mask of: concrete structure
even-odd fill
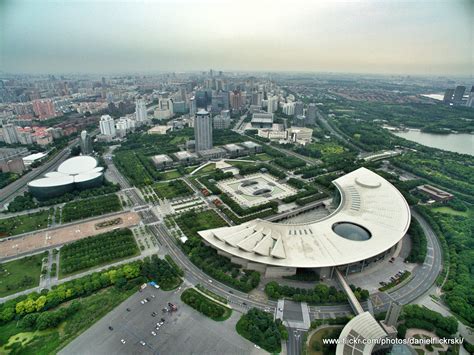
[[[206,149],[198,151],[198,156],[203,159],[217,159],[224,158],[227,154],[227,152],[223,149],[218,147],[214,147],[216,148]]]
[[[154,164],[157,168],[164,168],[168,166],[173,164],[174,161],[169,156],[164,154],[159,154],[161,155],[156,155],[152,157],[152,160]]]
[[[81,132],[80,139],[80,144],[81,154],[84,155],[88,155],[92,153],[93,149],[91,137],[86,130],[84,130]]]
[[[8,159],[0,159],[0,171],[3,173],[7,173],[9,172],[17,174],[21,174],[26,169],[23,161],[21,157],[14,157],[16,158]]]
[[[197,154],[188,152],[186,151],[182,151],[174,153],[175,158],[181,163],[184,164],[191,164],[195,163],[198,159],[198,158]]]
[[[313,129],[309,128],[299,127],[292,127],[287,130],[288,134],[287,135],[287,140],[296,143],[304,145],[311,142],[312,138]]]
[[[263,272],[268,276],[295,274],[297,268],[313,269],[323,277],[332,277],[336,267],[346,274],[363,270],[368,265],[389,255],[406,233],[410,224],[411,216],[409,206],[399,191],[387,181],[375,173],[365,168],[360,168],[333,181],[341,196],[341,201],[336,211],[322,219],[310,223],[288,224],[274,223],[259,219],[253,220],[237,226],[219,228],[198,232],[206,243],[219,251],[217,253],[230,257],[232,261],[245,267]]]
[[[235,144],[231,143],[233,144],[227,144],[221,147],[227,151],[229,157],[233,158],[245,155],[247,154],[247,149],[239,145]]]
[[[273,113],[253,113],[251,121],[251,127],[252,129],[265,128],[271,128],[273,124],[274,117]]]
[[[304,115],[304,106],[303,102],[299,101],[297,101],[296,103],[295,101],[295,106],[294,115],[296,116],[300,116]]]
[[[451,200],[454,196],[450,193],[430,185],[421,185],[417,187],[417,190],[429,196],[436,201],[445,202]]]
[[[391,302],[385,318],[385,322],[384,322],[386,325],[396,327],[398,320],[402,310],[402,305],[396,302]]]
[[[105,136],[112,137],[112,138],[116,136],[115,122],[113,118],[109,115],[102,115],[100,119],[99,124],[101,134]]]
[[[116,135],[120,137],[122,137],[126,136],[129,132],[134,131],[136,125],[136,121],[128,117],[120,117],[115,123],[116,131]]]
[[[227,129],[230,127],[231,123],[231,121],[230,117],[225,117],[221,115],[218,115],[213,118],[213,125],[214,129]]]
[[[204,110],[200,110],[196,113],[194,122],[195,142],[195,151],[198,152],[205,150],[212,149],[213,145],[212,128],[212,120],[210,114]]]
[[[149,134],[155,134],[164,135],[171,131],[172,129],[172,127],[170,126],[162,125],[158,125],[153,127],[146,132]]]
[[[453,97],[453,102],[456,104],[461,104],[463,99],[463,98],[466,88],[465,86],[457,86],[455,89]]]
[[[247,151],[251,154],[261,153],[263,150],[262,146],[252,141],[245,141],[247,142],[239,143],[239,144],[247,149]]]
[[[44,177],[39,179],[34,180],[28,183],[28,189],[37,199],[44,200],[60,196],[75,189],[82,190],[100,186],[103,181],[103,167],[97,167],[97,160],[89,156],[79,156],[68,159],[59,165],[57,171],[46,173]]]
[[[52,118],[57,116],[54,105],[53,101],[49,99],[44,99],[46,100],[35,100],[32,102],[33,108],[33,110],[36,116],[41,120]]]
[[[269,96],[267,100],[267,112],[270,113],[274,113],[278,108],[278,96]]]
[[[317,116],[316,112],[317,112],[316,104],[312,103],[311,102],[308,106],[306,114],[306,124],[311,125],[315,124],[316,120],[316,116]]]
[[[289,102],[284,104],[282,110],[283,113],[289,116],[293,116],[295,114],[295,110],[296,104],[292,102]]]
[[[377,339],[383,339],[387,337],[387,334],[369,312],[365,312],[358,315],[348,322],[343,329],[339,337],[341,341],[337,344],[336,351],[336,355],[346,355],[350,354],[365,355],[370,355],[375,350],[379,349],[381,346],[376,346],[375,341]]]
[[[34,162],[43,158],[47,156],[47,154],[45,153],[41,153],[41,152],[39,153],[31,154],[23,158],[23,161],[26,167],[30,165]]]
[[[447,89],[445,92],[443,99],[443,102],[447,103],[451,103],[452,102],[454,93],[454,89]]]
[[[145,123],[147,120],[147,111],[146,104],[144,99],[138,99],[136,100],[135,111],[135,115],[137,123],[139,123],[139,125]]]

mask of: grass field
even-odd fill
[[[170,180],[175,179],[181,176],[181,174],[176,170],[168,170],[170,171],[165,171],[159,175],[164,180]]]
[[[23,215],[2,219],[0,219],[0,238],[24,233],[33,231],[45,228],[48,226],[48,217],[50,212],[47,210],[35,213]]]
[[[227,226],[227,224],[215,211],[211,210],[207,210],[205,211],[196,213],[194,212],[188,212],[181,215],[175,220],[180,226],[183,231],[188,237],[193,236],[198,236],[197,231]]]
[[[437,212],[450,215],[467,217],[469,216],[469,212],[467,211],[458,211],[453,209],[449,207],[436,207],[432,209],[434,211],[432,212]]]
[[[200,170],[195,174],[193,175],[200,176],[198,175],[203,175],[213,171],[217,168],[216,167],[215,163],[212,163],[205,166],[205,167]]]
[[[338,329],[342,329],[342,327],[339,327],[335,326],[337,327],[325,328],[324,328],[314,333],[309,340],[308,344],[307,353],[309,355],[324,355],[323,349],[322,346],[322,338],[325,336],[329,335],[333,330]],[[321,345],[316,345],[317,343]],[[321,350],[317,350],[315,349],[320,349]]]
[[[38,286],[41,272],[43,253],[38,254],[11,261],[0,264],[0,297],[4,297],[8,295]]]
[[[165,183],[158,183],[154,185],[154,190],[159,198],[164,198],[171,199],[177,197],[184,196],[192,194],[192,190],[184,181],[180,180],[175,180]]]
[[[116,307],[131,295],[136,292],[135,288],[125,291],[119,291],[114,286],[92,295],[78,300],[81,304],[80,310],[64,321],[57,327],[42,331],[26,331],[19,327],[19,322],[13,321],[0,326],[0,354],[6,354],[10,352],[13,354],[34,355],[44,355],[55,354],[80,334],[91,326],[99,319]]]
[[[264,161],[268,161],[272,160],[272,157],[266,153],[260,153],[262,154],[257,154],[254,156],[255,160]]]

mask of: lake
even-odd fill
[[[418,130],[411,130],[403,132],[391,132],[395,135],[420,144],[444,150],[465,154],[474,155],[474,135],[470,134],[449,134],[445,135],[428,133],[422,132]]]

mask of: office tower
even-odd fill
[[[189,103],[189,112],[192,117],[196,112],[196,101],[194,96],[190,98]]]
[[[84,130],[81,132],[80,139],[80,147],[82,155],[88,155],[92,153],[92,142],[91,137],[86,130]]]
[[[198,90],[197,92],[196,90],[195,98],[196,108],[198,109],[200,108],[207,109],[208,104],[209,104],[212,97],[212,91],[210,97],[208,97],[208,92],[204,90]]]
[[[462,101],[466,87],[464,86],[457,86],[455,89],[453,98],[453,102],[456,104],[460,104]]]
[[[2,131],[5,143],[10,144],[14,144],[19,142],[18,137],[16,130],[16,127],[12,124],[6,124],[4,125],[3,126]]]
[[[471,108],[474,107],[474,86],[472,86],[470,91],[469,96],[466,103],[466,106],[471,107]]]
[[[195,148],[196,152],[213,148],[212,127],[212,120],[209,112],[201,109],[196,113],[194,121],[195,143]]]
[[[267,112],[270,113],[277,111],[278,107],[278,96],[269,96],[267,102]]]
[[[311,124],[315,124],[316,118],[316,104],[312,103],[311,102],[308,106],[308,107],[306,115],[306,124],[313,125]]]
[[[137,122],[142,123],[146,122],[147,120],[147,111],[146,104],[144,100],[145,99],[137,99],[136,102],[136,106],[135,113]]]
[[[186,91],[186,86],[185,84],[181,84],[179,88],[179,94],[180,100],[186,102],[187,98]]]
[[[304,114],[304,106],[303,102],[299,101],[298,100],[295,104],[295,110],[294,114],[295,116],[299,116]]]
[[[111,137],[115,137],[116,135],[115,123],[113,118],[109,115],[102,115],[99,123],[100,129],[101,134],[107,136]]]
[[[33,103],[33,110],[36,116],[41,120],[56,117],[56,112],[54,106],[54,104],[52,100],[46,99],[48,100],[34,100]]]
[[[402,307],[399,303],[392,301],[389,306],[385,319],[385,323],[389,326],[391,326],[396,327],[398,319],[402,309]]]
[[[230,104],[231,108],[235,110],[239,110],[243,105],[243,97],[241,92],[236,90],[237,91],[234,91],[230,92]]]
[[[443,102],[448,103],[452,102],[453,95],[454,93],[454,89],[447,89],[445,92],[443,100]]]

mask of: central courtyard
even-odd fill
[[[220,181],[216,184],[220,189],[226,193],[237,203],[246,207],[254,207],[268,202],[275,199],[281,199],[296,194],[297,190],[284,183],[278,182],[278,180],[272,176],[266,173],[257,173],[237,178],[232,178]]]

